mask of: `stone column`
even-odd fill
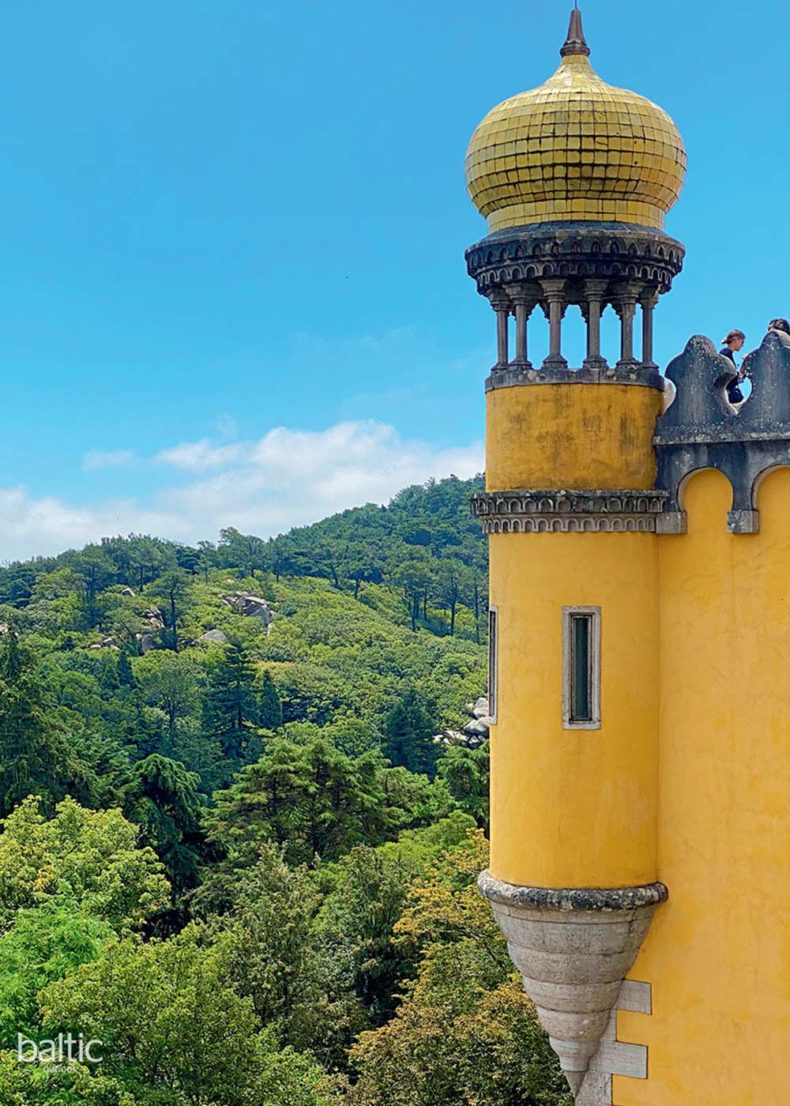
[[[616,287],[613,304],[621,321],[621,356],[616,365],[620,368],[630,369],[636,366],[637,362],[634,356],[634,320],[637,302],[639,297],[637,288],[628,284]]]
[[[544,368],[567,368],[567,361],[562,354],[562,341],[561,336],[562,320],[567,305],[565,296],[566,282],[564,278],[546,278],[540,282],[548,307],[550,327],[550,346],[549,353],[543,364]]]
[[[528,320],[537,301],[537,296],[529,294],[527,290],[519,286],[508,286],[509,297],[515,308],[515,355],[513,364],[525,369],[531,369],[532,365],[528,358]]]
[[[640,302],[642,309],[642,362],[644,367],[651,368],[658,368],[653,359],[653,329],[654,311],[659,299],[659,294],[657,290],[650,290],[640,297]]]
[[[509,346],[508,323],[511,307],[509,299],[503,293],[499,292],[491,296],[491,305],[496,313],[497,321],[497,360],[495,368],[504,369],[508,367],[509,361]]]
[[[587,279],[584,283],[585,315],[587,322],[587,355],[584,362],[584,368],[592,370],[609,367],[601,352],[600,323],[604,298],[609,283],[605,280]]]

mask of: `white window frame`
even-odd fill
[[[499,611],[497,606],[489,605],[488,614],[488,688],[489,716],[493,724],[497,724],[498,716],[499,682]]]
[[[565,606],[562,611],[563,625],[563,691],[562,698],[563,728],[571,730],[596,730],[601,728],[601,606]],[[589,681],[591,718],[587,720],[577,720],[572,717],[573,699],[573,637],[572,628],[574,616],[584,615],[590,619],[590,636]]]

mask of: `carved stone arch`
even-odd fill
[[[752,483],[750,494],[752,511],[757,517],[757,522],[759,526],[759,513],[760,509],[759,498],[761,488],[766,479],[775,473],[784,470],[790,470],[790,457],[786,463],[782,463],[772,464],[761,470],[755,477]]]
[[[533,265],[529,265],[526,270],[526,280],[533,280],[537,278],[537,268]]]
[[[718,472],[726,479],[729,485],[734,498],[735,491],[730,474],[721,466],[714,463],[708,463],[697,466],[684,473],[678,484],[676,494],[676,501],[680,509],[685,511],[685,498],[689,485],[696,477],[705,472]]]

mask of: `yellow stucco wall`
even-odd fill
[[[661,879],[670,887],[670,901],[660,907],[630,977],[652,983],[654,1015],[618,1014],[618,1038],[649,1047],[649,1079],[615,1078],[614,1101],[620,1106],[783,1106],[790,1101],[790,714],[790,474],[790,468],[767,475],[760,488],[761,533],[732,536],[725,526],[732,493],[726,477],[712,470],[693,475],[683,491],[689,526],[687,535],[542,533],[491,535],[491,601],[499,611],[499,723],[492,728],[491,874],[509,883],[545,886],[621,886]],[[651,435],[661,396],[643,388],[562,385],[503,389],[488,395],[488,489],[655,486]],[[568,605],[602,607],[602,729],[562,729],[562,607]]]
[[[652,534],[521,533],[493,535],[490,540],[491,601],[499,610],[499,723],[491,730],[492,786],[491,871],[496,878],[512,883],[551,887],[624,886],[653,881],[656,875],[657,640],[656,541]],[[562,726],[562,609],[564,605],[601,606],[602,660],[601,729],[569,731]]]
[[[653,983],[653,1017],[622,1013],[618,1017],[619,1039],[649,1045],[649,1080],[615,1079],[614,1101],[623,1106],[773,1106],[790,1102],[790,596],[790,469],[768,474],[760,490],[761,534],[735,537],[725,530],[732,492],[725,477],[711,470],[693,476],[685,489],[689,534],[659,538],[661,734],[660,738],[658,870],[670,890],[670,901],[658,910],[651,931],[630,976]]]
[[[557,384],[494,389],[487,395],[487,486],[489,490],[568,488],[653,488],[656,470],[651,434],[662,405],[661,393],[651,388],[629,385]]]
[[[584,886],[626,886],[656,879],[657,695],[657,563],[655,535],[623,533],[492,534],[490,541],[490,599],[499,612],[499,722],[491,731],[492,771],[491,872],[506,882],[553,887]],[[487,396],[487,480],[489,489],[544,488],[646,488],[654,485],[655,469],[652,434],[662,395],[653,389],[629,385],[563,384],[496,389]],[[602,725],[598,731],[562,728],[562,607],[574,605],[602,607]]]

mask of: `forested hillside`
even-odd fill
[[[452,479],[402,491],[387,508],[367,505],[268,541],[229,530],[193,548],[148,537],[111,538],[85,548],[0,569],[0,1102],[20,1106],[566,1106],[565,1086],[474,880],[486,861],[487,749],[439,745],[433,735],[466,722],[465,705],[485,692],[485,544],[467,506],[477,482]],[[102,1061],[59,1065],[18,1063],[18,1034],[39,1042],[64,1032],[102,1041]]]

